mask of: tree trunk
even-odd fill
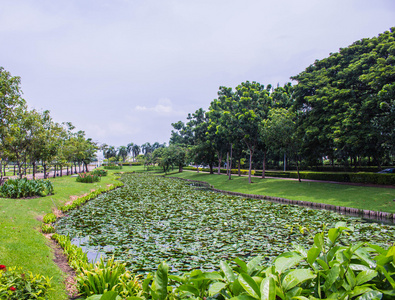
[[[0,161],[0,183],[2,183],[3,175],[3,171],[2,173],[3,167],[1,159]]]
[[[218,151],[218,158],[219,156],[218,161],[219,159],[218,166],[218,174],[220,174],[220,171],[222,159],[222,152],[221,155]]]
[[[284,172],[285,172],[287,167],[286,158],[286,153],[284,153]]]
[[[62,173],[63,167],[61,164],[60,169],[60,177],[62,177]]]
[[[301,182],[300,174],[299,169],[298,157],[296,160],[297,173],[298,177],[298,181]]]
[[[46,165],[46,164],[41,165],[43,166],[44,178],[45,179],[47,179],[47,175],[46,170],[47,172]]]
[[[263,163],[262,174],[262,178],[265,178],[266,164],[266,151],[264,151]]]
[[[213,163],[210,163],[209,166],[210,170],[210,174],[213,174]]]
[[[230,152],[230,156],[229,169],[229,178],[227,179],[231,180],[232,166],[232,155],[233,145],[231,144]]]
[[[13,169],[13,174],[15,177],[16,173],[16,166],[14,161],[13,167],[14,171]]]
[[[200,165],[196,164],[197,173],[199,173],[199,166]]]
[[[249,183],[253,182],[251,180],[252,164],[252,157],[253,151],[252,153],[251,149],[248,150],[250,150],[249,165]]]
[[[239,157],[238,162],[238,176],[241,176],[241,160]]]
[[[35,174],[36,174],[35,170],[36,162],[33,162],[32,165],[33,169],[32,172],[33,176],[32,174],[34,181],[36,178]]]
[[[229,175],[229,152],[227,152],[226,165],[226,174]]]

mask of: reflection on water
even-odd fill
[[[105,258],[107,257],[106,253],[108,253],[112,252],[115,248],[115,247],[111,245],[92,247],[94,246],[89,246],[89,236],[85,237],[76,237],[72,239],[71,238],[71,243],[79,247],[87,254],[88,260],[90,263],[94,263],[101,259],[99,258],[101,257]]]

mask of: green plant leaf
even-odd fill
[[[374,290],[375,291],[370,291],[363,294],[359,297],[356,299],[361,300],[378,300],[382,299],[382,293]]]
[[[356,285],[361,285],[371,280],[375,277],[376,277],[378,273],[376,271],[372,270],[366,270],[368,271],[363,271],[359,273],[356,277]]]
[[[258,286],[254,280],[247,274],[245,273],[241,273],[238,278],[238,282],[239,281],[241,285],[248,294],[256,299],[259,299],[260,297],[260,291]]]
[[[105,293],[104,293],[102,297],[101,296],[100,300],[116,300],[118,295],[117,292],[113,291],[109,291]]]
[[[327,275],[325,279],[325,282],[323,288],[325,292],[329,290],[329,289],[335,282],[338,278],[340,273],[340,269],[339,265],[334,265],[330,270]]]
[[[314,244],[320,251],[322,250],[324,246],[324,242],[323,233],[317,233],[314,237]]]
[[[252,276],[252,273],[257,270],[257,265],[258,267],[262,260],[262,257],[260,256],[258,256],[254,258],[247,263],[247,271],[248,275]]]
[[[279,273],[281,273],[288,269],[292,268],[293,267],[297,264],[303,259],[301,256],[294,252],[286,252],[277,257],[274,263],[275,267],[275,270]]]
[[[314,265],[313,264],[321,252],[321,250],[317,247],[314,246],[308,251],[307,256],[307,261],[310,265]]]
[[[236,278],[233,271],[225,261],[221,261],[220,263],[220,267],[222,271],[223,271],[228,282],[234,282]]]
[[[162,262],[159,266],[157,272],[156,270],[153,284],[154,288],[159,298],[159,300],[163,300],[166,299],[167,295],[168,274],[168,265],[164,262]]]
[[[337,228],[330,228],[328,232],[328,236],[329,240],[333,243],[335,243],[335,242],[339,235],[339,229]]]
[[[197,297],[199,296],[199,290],[191,285],[187,284],[185,284],[180,286],[176,289],[183,291],[186,291],[191,293]]]
[[[311,270],[307,269],[297,269],[291,271],[283,278],[282,283],[282,287],[284,291],[287,291],[291,289],[297,285],[307,280],[315,278],[316,276]]]
[[[260,288],[261,296],[261,300],[275,300],[276,298],[276,287],[275,280],[271,277],[266,277],[261,283]]]
[[[212,284],[209,289],[209,295],[212,296],[213,296],[219,293],[225,288],[226,288],[226,284],[222,282],[215,282],[217,283]]]

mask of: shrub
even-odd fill
[[[101,178],[100,175],[93,174],[89,173],[79,173],[77,178],[76,179],[77,182],[88,183],[99,182]]]
[[[53,187],[52,183],[48,180],[29,180],[25,178],[20,179],[10,179],[5,182],[0,188],[0,192],[1,196],[8,198],[21,198],[37,196],[46,196],[53,193]]]
[[[43,218],[43,222],[47,224],[54,223],[56,220],[57,219],[54,213],[50,213],[46,214]]]
[[[107,176],[107,172],[108,174],[107,170],[101,169],[95,169],[89,173],[92,173],[90,174],[97,175],[103,177],[103,176]]]
[[[117,170],[122,169],[122,165],[108,165],[103,167],[105,168],[103,169],[110,170]]]
[[[115,291],[124,299],[131,296],[142,296],[142,288],[140,283],[138,277],[133,275],[130,271],[126,270],[126,264],[116,261],[112,258],[105,261],[101,257],[100,260],[93,264],[86,264],[81,270],[76,279],[78,284],[79,291],[86,296],[90,296],[96,294],[103,294],[107,291]]]
[[[48,224],[42,224],[41,229],[43,233],[53,233],[55,232],[55,228],[52,225]]]
[[[47,293],[51,286],[50,282],[51,280],[50,278],[39,275],[34,275],[30,272],[24,272],[21,267],[13,267],[7,268],[1,264],[0,269],[0,299],[16,300],[33,299],[47,299]]]

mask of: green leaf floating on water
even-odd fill
[[[364,223],[360,220],[324,210],[316,210],[290,205],[284,205],[257,199],[249,199],[194,189],[190,184],[177,180],[139,174],[126,174],[121,178],[125,186],[90,201],[78,210],[68,212],[68,216],[59,220],[56,225],[57,232],[78,239],[86,250],[106,255],[125,262],[132,271],[144,273],[154,271],[163,260],[169,263],[169,273],[175,274],[198,269],[205,271],[211,271],[219,266],[221,261],[228,261],[231,267],[235,266],[234,259],[238,257],[239,268],[250,274],[257,266],[242,264],[258,256],[264,257],[261,262],[262,266],[268,265],[276,256],[294,249],[293,244],[300,245],[299,249],[312,249],[311,237],[322,230],[324,224],[328,231],[337,224],[338,231],[353,228],[352,241],[342,237],[342,243],[347,244],[366,242],[388,247],[395,238],[394,228],[386,225]],[[299,225],[308,227],[309,233],[290,229]],[[333,241],[336,237],[336,230],[332,230],[330,237]],[[322,239],[317,237],[315,242],[321,248]],[[233,282],[230,272],[226,272],[228,281]],[[311,259],[318,253],[309,252]],[[221,264],[221,270],[227,269],[225,265]],[[363,257],[365,253],[356,253]]]

